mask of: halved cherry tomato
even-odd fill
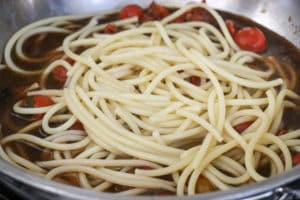
[[[230,20],[226,20],[225,22],[227,27],[229,31],[232,36],[236,33],[234,22]]]
[[[254,121],[247,121],[242,123],[241,123],[235,126],[234,127],[235,130],[239,133],[241,133],[249,127]]]
[[[156,19],[160,19],[165,17],[169,15],[169,13],[168,9],[163,6],[160,5],[154,2],[153,1],[149,7],[148,12],[149,10],[149,15],[154,17]]]
[[[190,77],[190,81],[193,85],[198,86],[200,86],[201,82],[201,81],[200,77],[196,76],[192,76]]]
[[[104,29],[104,33],[108,34],[112,34],[117,32],[118,30],[116,25],[111,23],[109,24],[107,24]]]
[[[122,19],[128,18],[136,16],[140,19],[143,17],[144,13],[143,14],[143,9],[139,6],[135,4],[132,4],[128,5],[121,9],[121,10],[119,14],[119,18]]]
[[[81,122],[77,121],[71,126],[71,128],[69,129],[74,130],[84,130],[84,128]]]
[[[245,27],[243,28],[234,34],[234,39],[237,44],[241,49],[256,52],[262,52],[266,50],[267,46],[267,41],[265,36],[261,30],[255,27]]]
[[[36,95],[34,96],[33,97],[33,107],[36,108],[49,106],[53,104],[54,103],[50,97],[42,95]],[[44,114],[36,114],[32,116],[33,121],[34,120],[38,120],[43,118]]]
[[[300,153],[298,153],[292,156],[292,160],[293,166],[300,164]]]
[[[53,78],[57,81],[61,83],[64,83],[66,81],[67,77],[67,69],[61,65],[60,65],[56,67],[55,67],[52,72]]]

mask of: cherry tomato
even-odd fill
[[[200,86],[201,82],[201,81],[200,77],[196,76],[192,76],[190,77],[190,81],[193,85],[198,86]]]
[[[300,153],[298,153],[292,156],[292,160],[293,166],[300,164]]]
[[[118,30],[115,24],[107,24],[104,29],[104,33],[108,34],[112,34],[117,32]]]
[[[154,17],[156,19],[160,19],[165,17],[169,15],[169,13],[168,9],[154,2],[152,2],[148,10],[150,15]]]
[[[135,4],[132,4],[128,5],[121,9],[121,10],[119,14],[119,18],[122,19],[128,18],[136,16],[140,19],[143,17],[144,13],[143,14],[143,9],[139,6]]]
[[[61,83],[64,83],[66,81],[67,77],[67,69],[64,67],[60,65],[56,67],[55,67],[52,72],[53,78],[57,81]]]
[[[54,103],[50,97],[42,95],[36,95],[34,96],[33,97],[33,107],[36,108],[49,106],[53,104]],[[43,118],[44,114],[40,113],[42,114],[36,114],[32,116],[33,121],[34,120],[38,120]]]
[[[200,7],[196,7],[198,8],[194,8],[187,12],[186,19],[188,21],[201,21],[205,22],[214,23],[215,21],[214,17],[205,9]]]
[[[234,21],[228,20],[225,21],[227,27],[229,31],[232,36],[236,33],[235,26],[233,22]]]
[[[254,121],[247,121],[242,123],[241,123],[235,126],[234,127],[235,130],[239,133],[241,133],[249,127]]]
[[[49,106],[53,104],[54,103],[50,97],[43,95],[36,95],[34,96],[33,97],[34,104],[33,105],[34,108],[43,107]]]
[[[31,119],[34,121],[41,120],[43,118],[44,114],[40,113],[42,114],[37,114],[33,115]]]
[[[73,65],[75,61],[71,58],[70,57],[66,57],[68,58],[65,58],[65,61],[69,63],[71,65]]]
[[[157,19],[153,16],[149,14],[145,14],[147,15],[144,15],[142,21],[144,22],[153,21]]]
[[[241,49],[256,52],[262,52],[266,50],[267,46],[267,41],[265,36],[262,31],[255,27],[245,27],[235,33],[234,38],[234,39],[237,44]]]
[[[84,128],[81,122],[77,121],[71,126],[71,128],[69,129],[74,130],[84,130]]]
[[[186,13],[183,14],[179,16],[172,21],[175,23],[179,23],[184,22],[186,17]]]
[[[49,106],[53,104],[54,103],[50,97],[42,95],[36,95],[32,96],[29,96],[24,99],[21,103],[22,108],[23,107],[36,108]],[[31,120],[38,120],[43,118],[44,114],[42,113],[40,114],[34,114],[31,118]]]
[[[208,11],[203,8],[197,7],[198,8],[194,8],[186,12],[179,16],[175,19],[172,21],[178,23],[186,21],[200,21],[212,23],[215,23],[215,19],[214,18]]]

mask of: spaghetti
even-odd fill
[[[272,59],[267,60],[258,54],[240,49],[233,38],[221,16],[214,10],[204,4],[190,4],[172,13],[161,20],[138,23],[139,19],[135,17],[110,22],[118,32],[111,34],[103,32],[108,24],[98,24],[99,16],[79,16],[57,17],[39,21],[25,27],[12,36],[5,49],[5,59],[7,67],[16,72],[26,75],[42,73],[40,89],[31,88],[26,95],[33,98],[42,98],[44,103],[37,107],[24,105],[24,101],[20,100],[13,107],[14,112],[23,115],[32,115],[37,116],[36,120],[15,133],[1,139],[0,156],[9,162],[51,179],[58,179],[69,172],[78,178],[79,186],[99,191],[110,191],[114,185],[124,186],[119,192],[128,195],[147,194],[148,189],[154,189],[175,192],[179,195],[192,195],[202,191],[197,184],[205,178],[213,187],[224,190],[251,182],[261,181],[268,177],[282,173],[292,168],[292,153],[300,150],[300,130],[292,130],[283,135],[277,135],[281,128],[282,115],[285,107],[298,107],[293,101],[300,98],[292,89],[295,85],[296,78],[289,79],[273,77],[278,68]],[[30,58],[21,51],[24,42],[35,35],[49,32],[67,35],[60,46],[54,51],[61,53],[62,57],[53,61],[45,70],[24,70],[13,61],[12,54],[14,47],[18,57],[33,62],[39,62],[54,54],[41,58]],[[33,161],[17,154],[11,144],[22,142],[28,145],[36,145],[51,153],[51,159],[44,161]],[[185,13],[194,8],[202,8],[213,17],[217,25],[201,21],[173,22]],[[61,67],[60,71],[66,71],[66,81],[62,89],[47,89],[47,79],[57,66]],[[253,66],[253,61],[270,63],[266,71]],[[270,174],[264,175],[258,171],[263,166],[270,166]],[[29,134],[40,127],[43,129],[44,136]],[[86,25],[79,28],[75,21],[89,19]],[[83,127],[73,129],[79,122]],[[73,61],[68,63],[67,58]]]

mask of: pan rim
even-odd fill
[[[219,191],[201,194],[190,196],[168,196],[164,197],[160,196],[121,196],[117,194],[113,194],[104,192],[98,192],[88,189],[76,187],[53,181],[49,180],[45,178],[31,173],[19,167],[13,165],[2,159],[0,159],[0,174],[11,178],[15,181],[24,184],[29,187],[41,191],[45,192],[51,195],[57,195],[58,197],[62,197],[75,200],[84,199],[94,200],[95,199],[103,199],[116,200],[122,197],[122,200],[157,200],[162,198],[166,200],[174,200],[178,199],[185,200],[208,199],[221,200],[226,200],[239,199],[253,197],[260,195],[271,196],[275,190],[281,186],[292,182],[300,177],[300,165],[294,168],[277,176],[271,177],[261,182],[251,184],[235,188],[225,191]]]

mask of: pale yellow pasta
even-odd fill
[[[98,24],[99,16],[74,16],[50,18],[28,25],[13,35],[6,45],[4,56],[8,68],[18,73],[29,75],[42,73],[40,89],[32,88],[27,92],[27,96],[42,95],[48,96],[54,101],[52,105],[38,108],[24,107],[21,100],[14,104],[13,112],[24,115],[43,114],[43,118],[28,125],[17,132],[1,139],[0,156],[9,162],[51,179],[55,179],[66,173],[75,174],[81,187],[101,191],[111,191],[115,184],[125,186],[122,195],[133,195],[146,194],[151,189],[175,192],[179,195],[192,195],[198,192],[197,181],[205,176],[216,189],[225,190],[254,181],[263,181],[266,177],[258,172],[262,164],[270,164],[270,175],[277,175],[292,168],[291,151],[300,151],[300,130],[293,130],[282,136],[275,135],[280,131],[284,107],[296,107],[293,99],[299,99],[298,95],[285,86],[287,80],[279,78],[272,79],[275,70],[271,68],[261,71],[249,64],[255,60],[263,61],[263,56],[240,49],[231,36],[222,17],[214,10],[205,4],[190,4],[179,9],[160,21],[139,24],[136,17],[112,22],[120,31],[114,34],[103,33],[106,24]],[[11,55],[14,50],[21,59],[36,63],[44,61],[47,57],[33,59],[25,55],[22,48],[29,37],[43,33],[58,33],[67,35],[56,51],[62,52],[63,56],[49,64],[44,71],[23,70],[14,62]],[[20,141],[37,146],[51,152],[51,160],[34,161],[17,154],[9,144]],[[203,7],[216,19],[217,27],[205,22],[192,22],[174,23],[173,20],[188,10],[197,7]],[[47,78],[58,64],[67,70],[67,79],[62,89],[47,89]],[[86,19],[86,24],[75,31],[65,27],[76,25],[76,20]],[[236,125],[252,122],[242,133],[237,130]],[[45,136],[31,135],[31,131],[41,127]],[[72,130],[73,125],[79,121],[85,130]],[[199,84],[193,83],[190,79],[195,76],[199,79]],[[75,63],[66,62],[65,58],[71,58]],[[80,53],[75,49],[84,47]]]

